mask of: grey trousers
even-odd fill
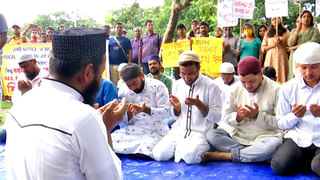
[[[251,163],[252,162],[261,162],[270,159],[276,151],[278,147],[282,144],[282,139],[281,139],[274,137],[267,138],[263,139],[255,144],[250,146],[242,145],[237,142],[231,138],[228,134],[228,133],[223,130],[219,129],[213,129],[209,131],[208,131],[206,135],[206,137],[214,151],[227,152],[231,152],[232,161],[235,162]]]

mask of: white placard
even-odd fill
[[[218,27],[230,27],[237,26],[238,22],[238,18],[233,16],[232,8],[233,0],[218,0],[218,13],[217,11],[218,17]]]
[[[288,16],[288,0],[266,0],[265,3],[265,8],[266,16],[267,18],[278,17]]]
[[[255,0],[233,0],[233,17],[236,17],[246,19],[251,19],[253,18],[253,14],[255,6]]]

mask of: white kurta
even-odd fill
[[[234,80],[231,85],[225,84],[222,78],[220,77],[216,78],[214,81],[219,88],[221,92],[222,103],[225,103],[226,97],[228,97],[230,92],[236,87],[238,83],[240,83],[239,77],[234,75]]]
[[[219,121],[221,117],[221,111],[222,105],[220,91],[214,82],[214,81],[205,76],[200,73],[198,79],[190,86],[185,83],[183,79],[177,80],[173,85],[173,89],[172,94],[178,98],[181,104],[181,113],[179,116],[175,116],[172,107],[172,115],[176,118],[176,123],[173,124],[172,129],[166,137],[158,144],[154,150],[154,155],[157,161],[168,160],[174,156],[175,156],[175,162],[179,162],[182,158],[187,164],[199,163],[201,160],[201,154],[210,149],[210,145],[207,143],[206,136],[206,132],[214,127],[214,123]],[[188,121],[187,115],[188,111],[188,105],[183,104],[188,96],[194,98],[199,94],[199,99],[208,106],[209,110],[207,116],[204,117],[200,111],[196,106],[192,106],[191,111],[191,117]]]
[[[274,137],[282,138],[283,135],[281,130],[278,128],[275,115],[276,113],[279,92],[280,88],[279,84],[273,81],[268,78],[264,77],[262,83],[258,89],[253,93],[248,92],[243,86],[240,82],[237,87],[230,94],[223,109],[223,115],[222,120],[228,123],[229,126],[223,124],[219,124],[221,128],[228,132],[231,137],[239,143],[243,145],[252,145],[262,140],[263,138]],[[257,119],[245,118],[242,122],[238,123],[236,120],[237,112],[237,108],[240,104],[241,106],[248,105],[254,107],[253,104],[254,103],[258,104],[259,108],[259,113]]]
[[[26,75],[24,74],[26,73],[21,73],[17,81],[16,80],[16,84],[12,97],[12,102],[16,102],[21,96],[21,92],[18,88],[18,82],[19,80],[30,81],[32,85],[32,88],[37,87],[39,86],[41,82],[40,81],[44,78],[49,76],[49,75],[48,71],[46,71],[42,69],[40,69],[40,71],[38,75],[32,80],[28,79]]]
[[[7,128],[6,161],[6,166],[7,178],[11,180],[37,180],[41,179],[50,180],[64,179],[73,180],[85,180],[122,179],[121,163],[108,144],[106,130],[101,115],[91,107],[82,103],[83,98],[79,92],[72,88],[62,83],[56,81],[43,79],[40,87],[32,89],[19,100],[12,108],[7,116],[6,122]]]
[[[168,133],[168,126],[166,121],[170,116],[170,106],[168,89],[166,87],[163,83],[155,79],[145,77],[145,85],[143,91],[140,93],[136,93],[128,88],[125,84],[119,91],[119,98],[121,99],[125,97],[128,103],[138,104],[141,105],[145,101],[147,106],[151,108],[151,116],[143,112],[138,114],[128,121],[128,125],[124,128],[116,131],[112,133],[113,145],[115,152],[123,154],[143,154],[148,156],[152,158],[152,150],[155,145]]]

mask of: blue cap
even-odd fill
[[[156,60],[156,61],[160,62],[160,59],[158,55],[151,55],[147,58],[148,62],[152,60]]]

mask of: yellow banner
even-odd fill
[[[222,62],[223,39],[221,38],[214,38],[196,37],[198,38],[193,38],[192,49],[194,51],[200,56],[201,72],[212,77],[216,77],[220,76],[219,69]]]
[[[21,73],[23,73],[21,68],[19,67],[18,62],[18,57],[25,53],[32,54],[33,54],[40,68],[42,68],[48,71],[49,69],[49,53],[51,49],[51,43],[45,43],[31,44],[27,43],[29,44],[6,44],[3,49],[2,64],[1,70],[2,84],[5,97],[6,96],[11,96],[15,88],[17,80]]]
[[[190,50],[190,41],[188,40],[184,40],[186,41],[182,41],[173,43],[168,43],[162,44],[162,52],[161,50],[162,56],[162,64],[164,68],[171,67],[179,67],[178,60],[181,53],[185,51]]]

